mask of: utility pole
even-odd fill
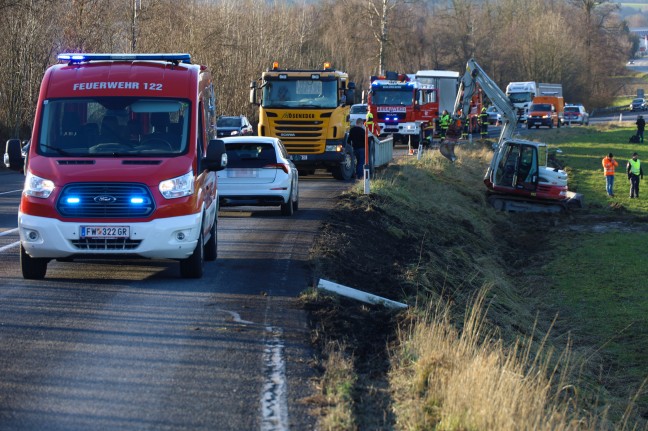
[[[137,49],[137,26],[138,10],[141,10],[141,0],[132,0],[131,29],[131,52],[135,53]]]

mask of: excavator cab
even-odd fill
[[[536,192],[539,177],[538,146],[518,142],[507,142],[495,156],[494,170],[491,176],[493,187],[519,191],[518,194],[528,194]]]

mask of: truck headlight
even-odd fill
[[[25,179],[24,192],[26,195],[41,198],[48,198],[54,189],[55,187],[54,182],[50,180],[39,177],[35,175],[30,172],[28,172]]]
[[[342,145],[326,145],[325,147],[325,151],[330,152],[341,152],[342,150]]]
[[[194,193],[194,176],[192,171],[186,174],[175,178],[162,181],[159,184],[159,190],[163,197],[167,199],[177,198],[190,195]]]

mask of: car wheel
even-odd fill
[[[281,215],[286,216],[292,216],[294,213],[294,205],[291,197],[290,197],[287,203],[282,203],[280,208],[281,210]]]
[[[182,278],[192,278],[196,279],[202,277],[204,269],[204,256],[203,235],[202,228],[196,246],[191,256],[180,261],[180,270]]]
[[[42,258],[33,258],[28,255],[25,250],[22,244],[20,244],[20,262],[23,278],[33,280],[40,280],[44,278],[47,270],[48,259]]]
[[[210,237],[204,247],[204,257],[205,261],[215,261],[217,258],[217,218],[216,218],[210,230]]]

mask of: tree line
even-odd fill
[[[502,89],[511,81],[528,81],[562,83],[566,102],[583,103],[589,108],[608,105],[616,90],[609,79],[622,72],[626,61],[632,54],[638,43],[618,13],[618,5],[606,0],[326,0],[313,1],[267,0],[0,0],[0,35],[3,66],[0,70],[0,132],[3,138],[29,138],[41,79],[46,68],[56,62],[56,54],[63,52],[184,52],[192,54],[192,61],[208,66],[214,75],[219,115],[245,114],[254,122],[257,112],[248,100],[249,84],[275,61],[288,68],[321,68],[324,61],[330,61],[336,69],[347,71],[359,90],[367,90],[370,76],[389,70],[410,74],[422,69],[437,69],[463,72],[467,60],[473,56]]]

